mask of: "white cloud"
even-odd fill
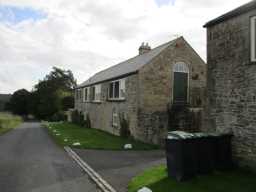
[[[20,88],[26,88],[30,90],[38,80],[43,78],[45,74],[49,72],[52,66],[57,66],[72,70],[79,83],[85,80],[96,72],[123,60],[127,59],[137,54],[138,47],[142,41],[148,41],[153,47],[171,40],[177,35],[183,35],[205,60],[206,54],[205,30],[201,26],[209,20],[215,18],[221,14],[247,2],[247,0],[229,0],[225,1],[217,0],[176,0],[173,7],[171,3],[158,7],[154,0],[99,0],[95,1],[87,0],[78,0],[74,1],[62,0],[47,1],[45,0],[0,0],[0,5],[11,5],[25,7],[30,7],[36,10],[40,10],[47,14],[46,18],[39,20],[27,20],[15,25],[0,23],[0,92],[12,92]]]

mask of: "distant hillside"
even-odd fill
[[[0,111],[3,111],[4,109],[5,103],[7,103],[10,99],[12,95],[10,94],[0,94]]]

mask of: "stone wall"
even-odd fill
[[[108,90],[110,82],[106,82],[101,84],[101,102],[82,102],[82,100],[76,100],[75,105],[76,109],[83,112],[85,116],[88,114],[90,118],[92,127],[98,129],[106,131],[119,136],[120,128],[120,121],[117,126],[113,126],[112,117],[114,109],[117,114],[123,114],[129,123],[129,128],[132,135],[136,132],[137,126],[137,113],[138,107],[137,109],[138,87],[138,75],[136,74],[126,77],[125,84],[126,88],[125,99],[124,101],[112,101],[108,100]],[[118,120],[119,121],[119,117]]]
[[[207,32],[208,62],[207,104],[206,108],[205,123],[206,121],[205,131],[230,132],[234,134],[233,143],[233,151],[235,160],[241,164],[239,165],[248,165],[251,167],[256,167],[256,98],[256,64],[250,62],[250,16],[256,15],[256,10],[255,10],[208,28]]]
[[[172,68],[175,63],[180,62],[186,63],[189,67],[189,103],[192,108],[202,108],[205,103],[204,101],[204,97],[206,82],[206,64],[187,43],[182,37],[175,45],[169,47],[158,56],[149,64],[144,66],[139,72],[139,85],[140,89],[139,108],[139,123],[137,132],[137,136],[147,142],[156,143],[163,143],[164,139],[167,135],[168,127],[168,109],[172,106],[173,73]],[[202,102],[195,102],[199,100]]]

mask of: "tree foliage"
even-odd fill
[[[72,73],[70,70],[64,70],[54,67],[52,71],[42,80],[35,86],[35,90],[33,91],[33,95],[35,95],[36,100],[32,107],[35,116],[41,119],[50,119],[61,111],[66,110],[69,108],[73,108],[74,101],[73,100],[73,90],[76,85],[76,82]]]
[[[8,104],[8,108],[15,114],[24,116],[28,115],[29,111],[29,102],[31,93],[25,89],[22,89],[15,91],[11,98]]]
[[[46,75],[44,79],[39,81],[34,87],[33,91],[31,93],[27,92],[26,97],[23,97],[29,99],[23,99],[15,97],[12,99],[14,103],[17,102],[24,103],[19,105],[27,114],[29,113],[34,115],[36,118],[46,120],[56,120],[56,117],[63,117],[63,111],[74,107],[73,89],[76,85],[76,81],[71,71],[69,70],[63,70],[59,68],[55,67],[50,73]],[[26,101],[29,100],[29,102]]]

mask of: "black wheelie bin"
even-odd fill
[[[166,140],[166,150],[167,160],[168,176],[172,178],[174,178],[178,181],[184,181],[194,177],[196,174],[197,169],[196,154],[196,145],[195,140],[192,134],[186,133],[185,132],[175,131],[176,132],[171,132],[168,134],[168,138]]]

